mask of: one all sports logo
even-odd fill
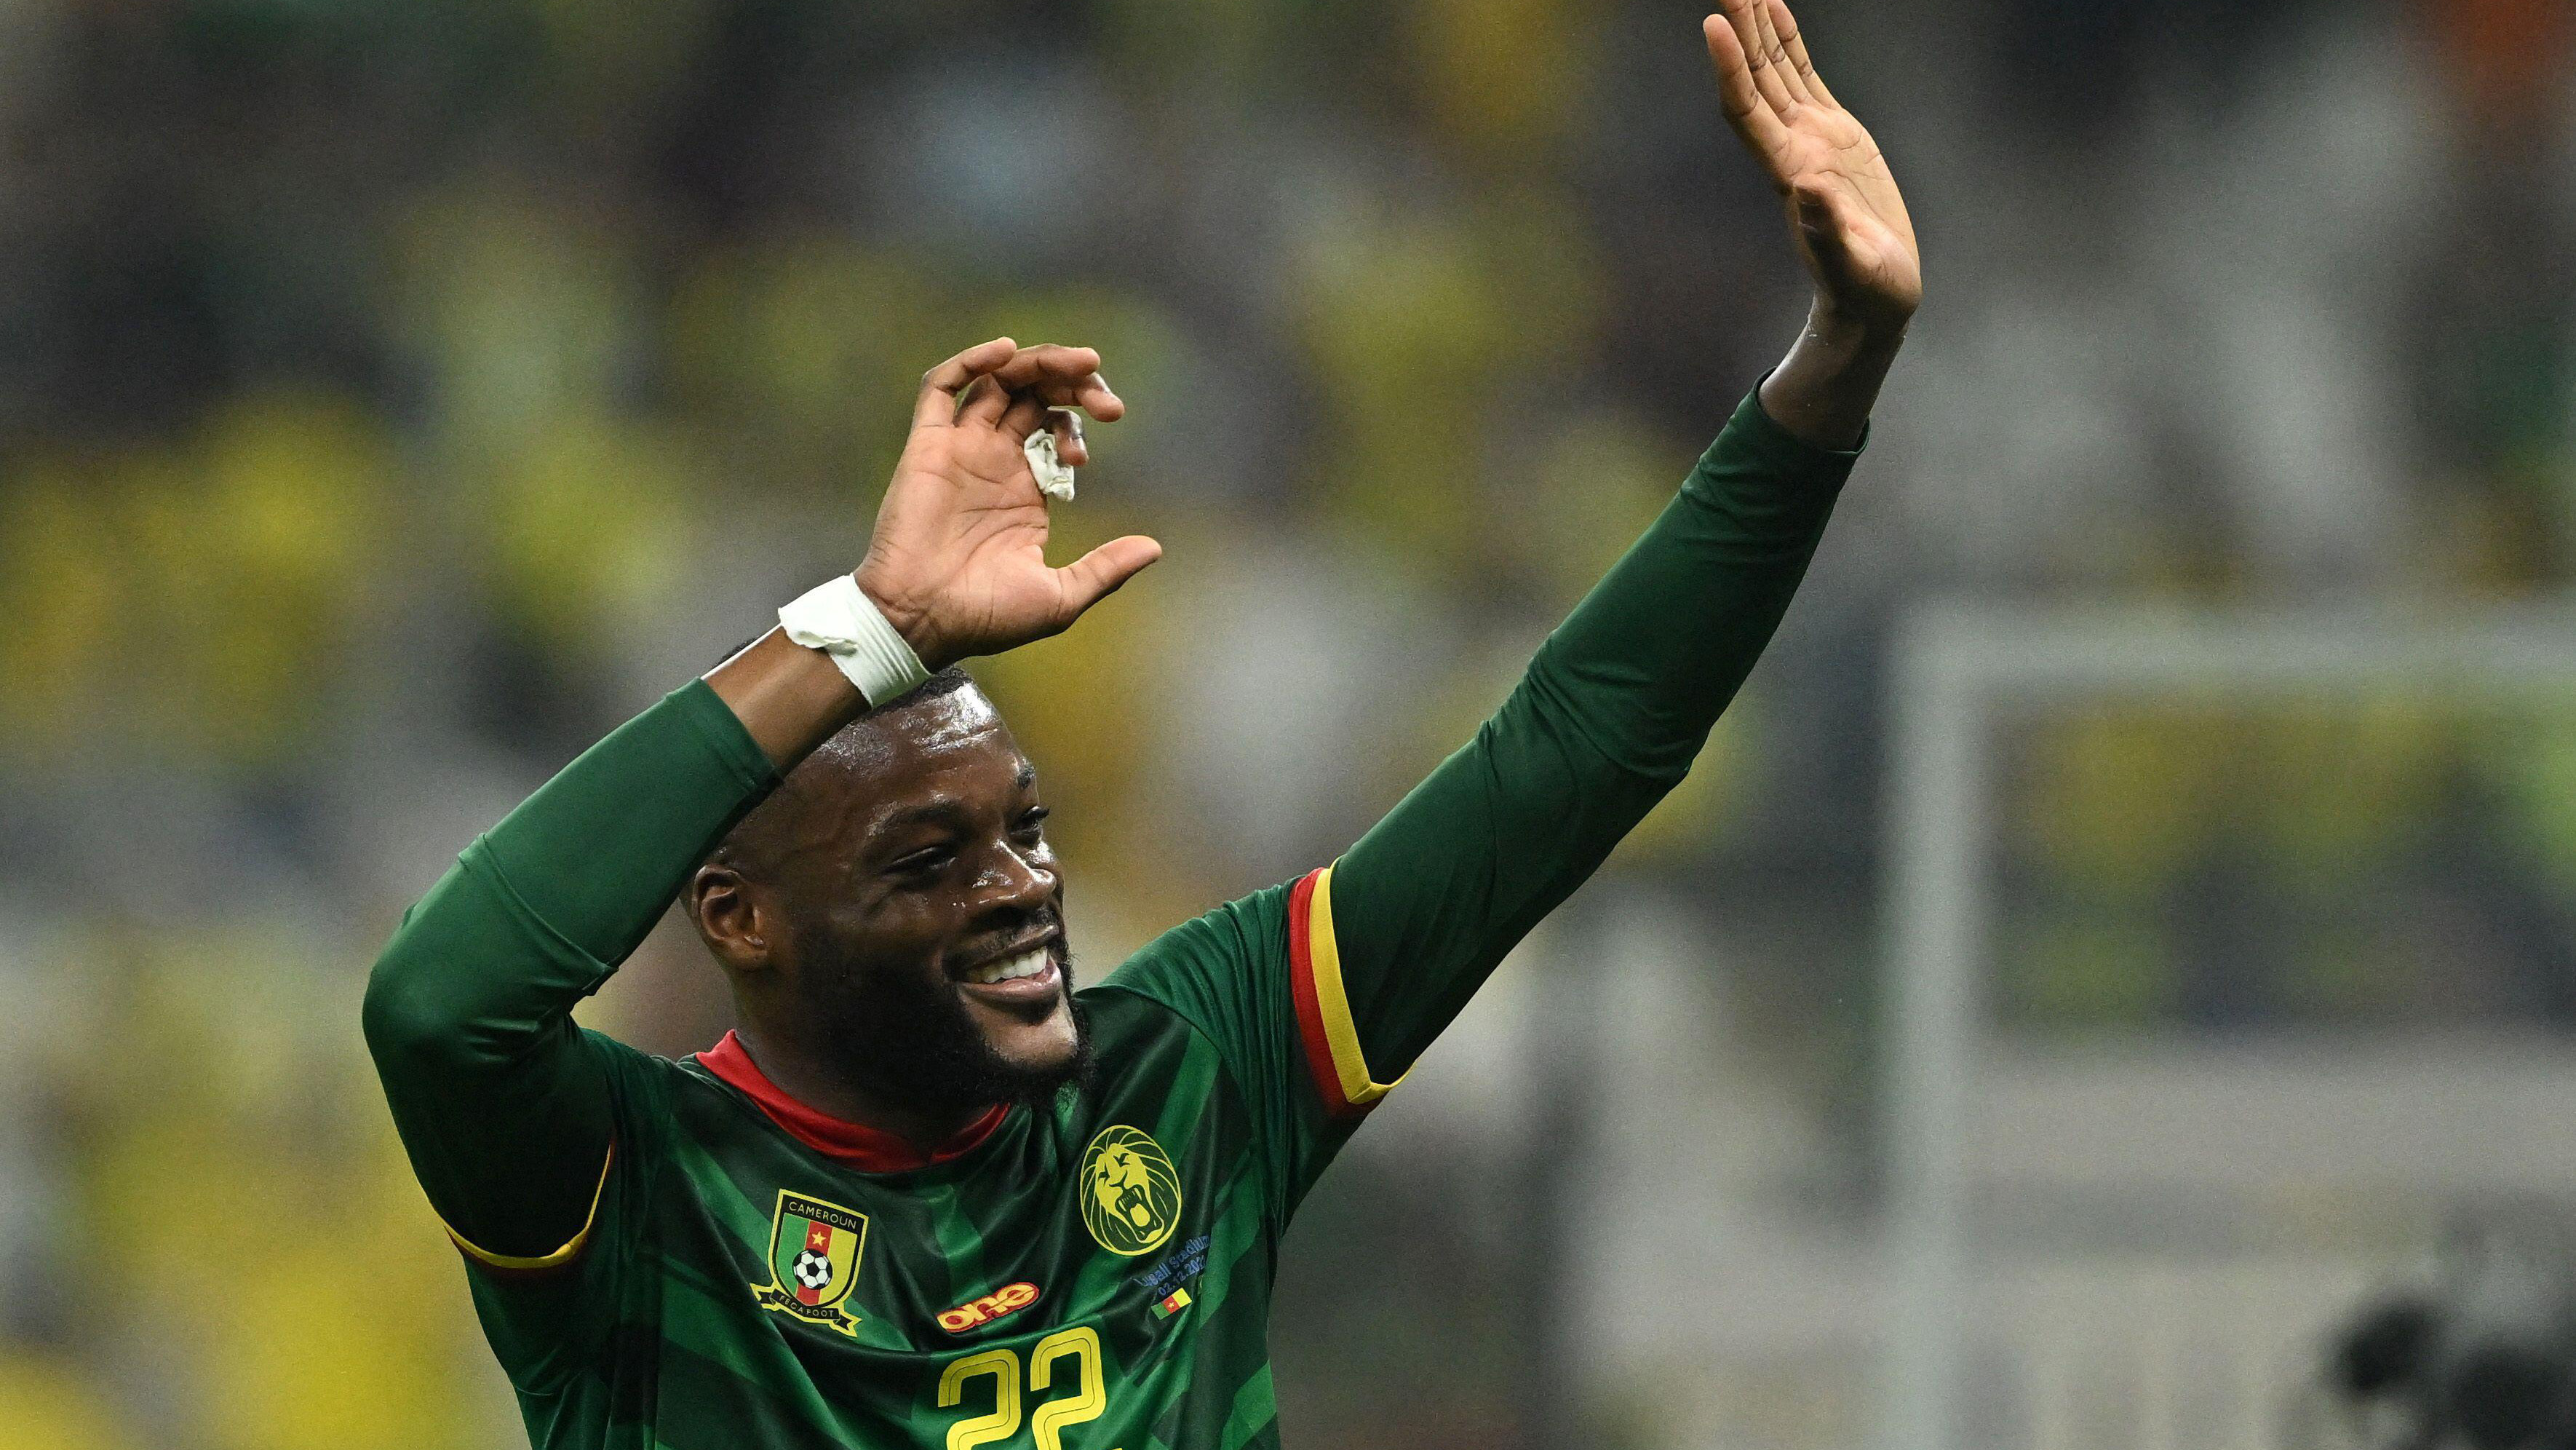
[[[842,1307],[855,1284],[866,1235],[866,1215],[782,1189],[773,1216],[768,1258],[772,1276],[768,1285],[752,1285],[756,1300],[762,1307],[854,1336],[858,1319]]]
[[[961,1334],[1028,1307],[1042,1297],[1042,1291],[1034,1283],[1019,1281],[939,1314],[936,1319],[942,1329],[951,1334]]]

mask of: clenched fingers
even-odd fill
[[[942,362],[925,374],[916,403],[914,427],[947,426],[953,422],[962,398],[977,380],[1012,361],[1018,350],[1014,340],[1004,336],[972,347]]]
[[[1067,466],[1079,468],[1087,465],[1089,461],[1081,414],[1067,409],[1053,409],[1048,412],[1048,426],[1055,436],[1057,455]]]
[[[1013,393],[1035,392],[1053,406],[1079,406],[1103,421],[1114,421],[1124,413],[1124,405],[1098,372],[1102,360],[1096,349],[1043,343],[1022,349],[993,375],[996,382]]]

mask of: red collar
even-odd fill
[[[897,1172],[922,1168],[955,1159],[982,1143],[1007,1117],[1007,1104],[996,1104],[926,1155],[900,1136],[862,1124],[830,1117],[788,1096],[763,1073],[731,1030],[715,1047],[696,1055],[696,1060],[721,1081],[743,1093],[792,1137],[809,1147],[866,1172]]]

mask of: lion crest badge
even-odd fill
[[[770,1283],[751,1286],[761,1307],[855,1337],[858,1318],[843,1307],[855,1285],[866,1236],[867,1217],[855,1211],[781,1189],[773,1216],[769,1251]]]
[[[1147,1132],[1130,1125],[1111,1125],[1096,1135],[1085,1150],[1080,1167],[1079,1201],[1084,1222],[1097,1243],[1114,1254],[1131,1257],[1149,1253],[1167,1241],[1180,1223],[1181,1196],[1177,1172],[1169,1156]]]

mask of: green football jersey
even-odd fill
[[[1355,1127],[1521,936],[1575,888],[1684,772],[1785,611],[1854,457],[1797,443],[1747,399],[1662,517],[1559,628],[1494,717],[1333,864],[1174,928],[1077,998],[1092,1028],[1097,1074],[1045,1106],[995,1107],[935,1151],[817,1112],[774,1087],[735,1038],[675,1063],[575,1027],[571,1011],[642,941],[697,864],[778,779],[741,724],[703,681],[677,691],[592,747],[471,847],[405,919],[369,981],[365,1026],[394,1117],[425,1190],[464,1255],[475,1304],[539,1447],[713,1450],[1006,1446],[1053,1450],[1226,1450],[1279,1443],[1265,1322],[1281,1238],[1299,1202]]]
[[[899,1143],[816,1115],[771,1086],[731,1036],[713,1050],[674,1064],[591,1033],[583,1041],[612,1082],[616,1149],[590,1224],[564,1274],[532,1273],[482,1255],[474,1292],[493,1344],[525,1394],[540,1444],[594,1446],[964,1446],[1011,1443],[1077,1450],[1277,1444],[1265,1331],[1276,1242],[1293,1201],[1342,1131],[1320,1111],[1263,1124],[1299,1063],[1292,1037],[1270,1063],[1229,1064],[1212,1037],[1165,1002],[1172,995],[1257,1018],[1261,997],[1288,1004],[1284,889],[1261,894],[1171,933],[1081,998],[1101,1068],[1087,1091],[1064,1090],[1047,1110],[998,1110],[924,1162]],[[1270,1091],[1246,1090],[1246,1072],[1267,1075]],[[1156,989],[1174,976],[1192,979],[1180,994]]]

